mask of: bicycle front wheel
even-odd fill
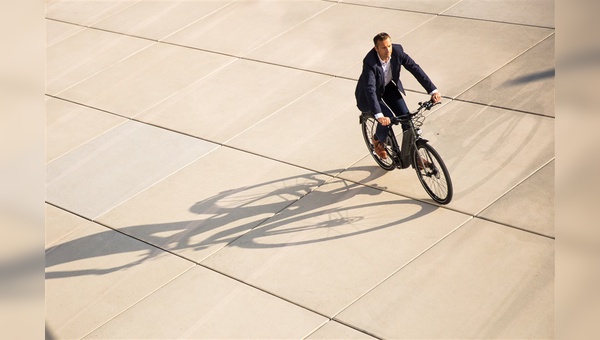
[[[453,188],[449,173],[441,157],[433,147],[426,143],[419,143],[413,155],[413,164],[420,182],[426,191],[433,200],[440,204],[447,204],[451,201],[453,194]]]
[[[387,158],[381,158],[375,153],[374,149],[373,141],[373,137],[375,133],[378,122],[371,115],[370,117],[364,117],[361,121],[361,126],[364,139],[366,145],[369,152],[378,165],[382,168],[388,171],[395,169],[395,165],[393,159],[394,154],[391,148],[388,143],[385,143],[385,147],[387,154]]]

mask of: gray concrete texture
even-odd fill
[[[47,68],[46,334],[54,339],[231,338],[326,339],[377,338],[554,338],[554,1],[544,0],[479,1],[396,1],[170,0],[92,1],[46,0]],[[443,94],[443,104],[429,112],[422,131],[445,160],[454,183],[454,201],[441,207],[428,197],[411,168],[386,172],[376,165],[363,142],[353,93],[364,55],[372,48],[372,36],[386,30],[426,71]],[[408,91],[407,102],[412,109],[428,96],[407,71],[402,77]]]

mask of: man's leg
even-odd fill
[[[388,104],[398,117],[407,116],[410,112],[408,108],[404,99],[398,91],[390,91],[386,88],[383,98]],[[423,170],[424,167],[431,167],[431,163],[427,160],[421,157],[417,158],[417,165],[420,170]],[[403,131],[409,129],[409,124],[402,124]]]
[[[395,116],[400,116],[408,115],[409,110],[404,99],[400,93],[395,85],[391,82],[386,87],[385,91],[380,102],[380,106],[385,117],[393,118]],[[389,131],[389,127],[378,124],[376,131],[376,138],[378,141],[385,142]],[[403,124],[403,130],[407,130],[408,126]]]
[[[395,85],[391,86],[387,85],[385,93],[384,91],[383,99],[393,111],[395,115],[400,117],[409,115],[409,110],[406,103],[404,99],[400,93],[397,89]],[[406,124],[402,124],[403,130],[407,130],[409,126]]]
[[[377,124],[375,136],[375,139],[383,143],[385,143],[386,140],[388,135],[389,127],[390,126],[384,126],[380,124]],[[382,112],[386,117],[393,118],[394,114],[393,113],[383,101],[380,101],[380,105],[382,110]]]

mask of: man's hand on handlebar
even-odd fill
[[[391,124],[391,119],[387,117],[384,116],[377,119],[379,123],[380,124],[384,126]]]
[[[441,100],[441,96],[439,92],[437,92],[431,95],[431,101],[434,103],[436,103],[440,101]]]

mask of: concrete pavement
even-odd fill
[[[286,1],[172,0],[92,1],[46,0],[47,53],[46,333],[50,339],[162,338],[336,338],[554,338],[554,1],[479,1]],[[385,30],[425,69],[444,98],[424,123],[424,135],[445,159],[455,186],[454,200],[442,207],[430,200],[411,169],[386,172],[376,165],[363,144],[353,92],[364,56],[372,46],[372,36]],[[402,75],[411,109],[428,96],[407,71]]]

